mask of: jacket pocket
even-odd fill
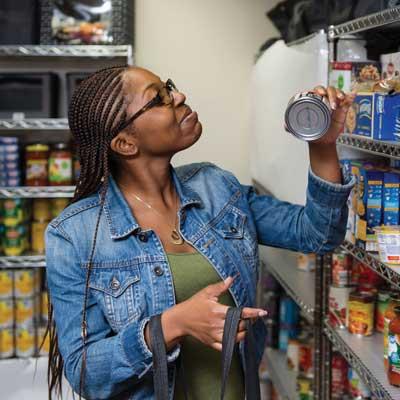
[[[240,254],[246,263],[250,263],[254,264],[256,260],[257,250],[257,241],[252,235],[246,222],[247,216],[244,212],[232,205],[226,207],[225,211],[215,222],[212,227],[224,240],[225,246],[234,250]]]
[[[137,266],[132,266],[128,268],[94,268],[91,272],[89,287],[91,288],[94,296],[104,313],[112,328],[116,331],[120,330],[124,326],[133,321],[138,319],[141,312],[140,295],[140,274]]]

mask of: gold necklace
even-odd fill
[[[174,224],[168,224],[170,225],[172,229],[171,234],[171,243],[172,243],[176,245],[182,245],[184,244],[184,240],[179,232],[176,228],[177,209],[177,201],[178,197],[176,194],[175,203],[175,219]],[[135,198],[141,202],[148,208],[152,210],[157,213],[157,214],[163,218],[166,218],[152,206],[148,203],[135,194],[133,192],[132,194]]]

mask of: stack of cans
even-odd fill
[[[48,310],[47,291],[41,290],[42,284],[42,273],[41,268],[23,268],[19,269],[0,269],[0,358],[19,357],[30,357],[48,354],[48,338],[40,349],[43,340],[47,321]]]
[[[21,184],[20,155],[20,148],[17,137],[0,137],[0,186],[13,187],[20,186]]]

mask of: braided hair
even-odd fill
[[[123,89],[123,75],[129,66],[115,66],[97,71],[84,80],[75,91],[70,104],[68,116],[69,124],[78,153],[81,169],[79,180],[71,204],[98,191],[100,195],[100,206],[92,243],[86,275],[82,314],[81,331],[83,350],[79,389],[79,400],[81,397],[84,384],[86,364],[86,346],[87,332],[86,309],[88,297],[88,288],[98,230],[108,186],[110,169],[110,142],[120,131],[127,117],[127,105],[124,98]],[[57,334],[54,318],[54,311],[48,290],[49,301],[48,322],[45,338],[49,333],[49,361],[47,374],[48,380],[48,395],[51,400],[53,391],[57,397],[62,397],[63,360],[59,351]]]

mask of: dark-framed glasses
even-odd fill
[[[172,92],[179,92],[176,86],[172,80],[168,79],[163,87],[159,89],[159,90],[155,97],[147,103],[139,110],[125,122],[120,130],[122,131],[124,129],[129,125],[137,118],[146,111],[152,108],[157,106],[170,105],[174,100]]]

